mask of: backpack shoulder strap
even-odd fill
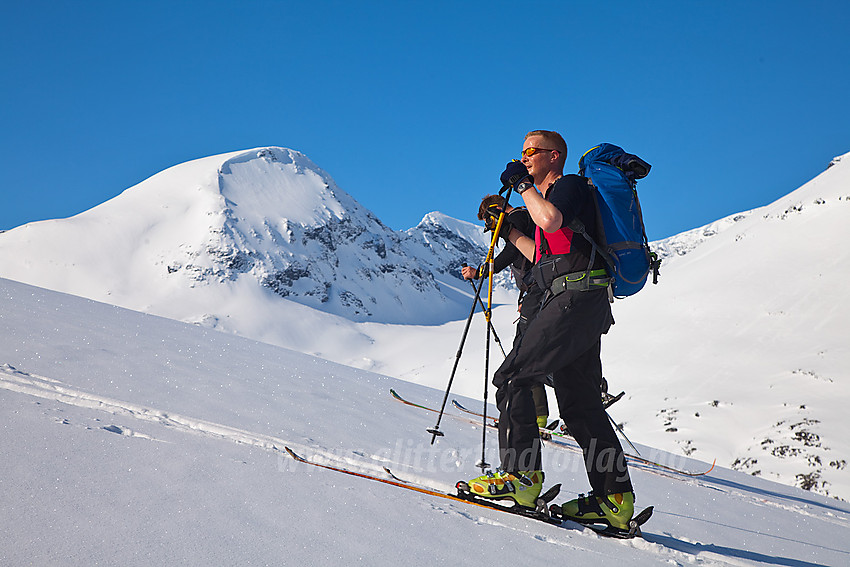
[[[587,178],[591,198],[593,203],[594,211],[594,218],[596,226],[596,234],[603,239],[601,245],[588,233],[585,224],[576,216],[567,226],[576,233],[580,233],[590,244],[592,248],[592,252],[601,256],[605,262],[610,275],[614,275],[614,269],[615,263],[609,253],[604,249],[608,246],[604,240],[605,236],[598,200],[598,193],[590,178]],[[593,265],[593,258],[590,259],[589,268]]]

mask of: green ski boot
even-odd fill
[[[529,508],[535,508],[537,499],[542,489],[544,475],[542,470],[513,473],[497,470],[496,472],[489,471],[485,474],[468,481],[469,491],[472,495],[482,498],[497,499],[513,499],[518,505]]]
[[[564,503],[560,508],[560,514],[562,518],[584,524],[605,524],[617,530],[629,530],[629,523],[634,514],[634,502],[635,498],[633,491],[624,493],[611,494],[604,497],[579,495],[579,498]]]

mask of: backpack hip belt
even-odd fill
[[[607,288],[611,283],[613,278],[609,277],[605,269],[596,269],[598,270],[576,272],[570,273],[557,277],[553,280],[549,290],[552,296],[556,296],[566,291],[588,291]]]

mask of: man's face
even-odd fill
[[[523,156],[521,161],[527,168],[529,172],[535,180],[535,182],[539,182],[543,180],[548,172],[552,158],[552,151],[543,151],[547,146],[542,136],[531,136],[524,141],[523,148]],[[525,150],[532,147],[541,149],[529,156],[525,154]]]

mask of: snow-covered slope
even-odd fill
[[[443,393],[246,339],[0,279],[0,404],[2,512],[0,516],[0,565],[289,565],[334,566],[355,563],[382,566],[585,564],[653,566],[661,564],[716,566],[741,565],[841,566],[850,562],[850,507],[845,503],[722,468],[694,480],[633,466],[639,506],[655,505],[655,514],[644,530],[645,539],[626,542],[604,539],[573,524],[557,527],[294,463],[280,448],[287,445],[311,458],[379,475],[387,465],[397,475],[437,489],[450,490],[456,480],[476,475],[475,461],[480,455],[481,429],[463,420],[448,416],[441,427],[447,435],[431,447],[425,428],[434,425],[434,414],[399,404],[387,394],[391,387],[420,402],[438,405]],[[564,500],[588,488],[580,455],[548,444],[545,450],[547,484],[562,482]],[[699,470],[708,464],[639,447],[642,452],[674,465]],[[488,458],[495,458],[494,434],[489,434]]]
[[[114,199],[72,218],[28,224],[0,235],[2,276],[151,313],[243,332],[248,325],[270,324],[269,308],[277,318],[282,298],[354,321],[441,323],[455,317],[466,296],[457,292],[460,262],[483,257],[484,237],[473,225],[435,214],[427,215],[420,226],[404,234],[392,231],[335,184],[331,178],[301,153],[288,149],[269,147],[209,157],[172,167],[127,190]]]
[[[755,474],[850,499],[850,442],[846,434],[846,405],[850,399],[850,303],[845,292],[850,271],[850,249],[841,244],[850,240],[850,154],[837,158],[825,172],[775,203],[654,244],[667,254],[660,283],[615,306],[617,323],[605,342],[605,368],[612,383],[624,384],[631,397],[615,412],[639,440],[704,459],[718,458],[721,463]]]

